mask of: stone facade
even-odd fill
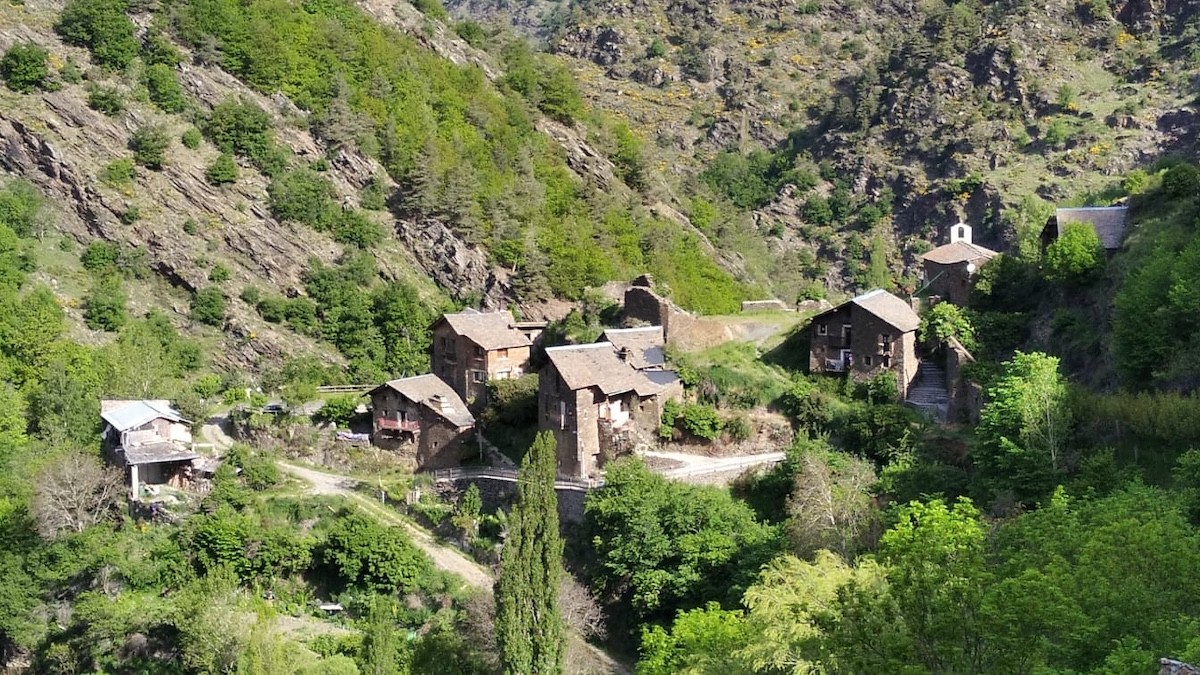
[[[373,423],[372,441],[376,446],[396,453],[412,463],[415,470],[421,471],[458,466],[463,460],[480,454],[479,447],[473,441],[474,419],[466,412],[465,405],[443,383],[439,384],[435,376],[428,375],[394,381],[370,391]]]
[[[538,429],[552,431],[557,443],[558,471],[561,476],[575,478],[595,476],[606,462],[633,451],[636,446],[655,436],[661,418],[662,406],[668,398],[682,396],[682,386],[674,372],[661,370],[649,372],[639,371],[615,352],[613,343],[604,343],[547,349],[548,362],[539,374],[538,409]]]
[[[973,357],[957,339],[951,337],[946,344],[946,360],[945,369],[949,406],[948,418],[952,421],[959,421],[969,424],[979,423],[983,402],[982,387],[978,384],[967,380],[962,374],[962,367],[975,361]]]
[[[969,262],[959,262],[948,264],[939,263],[929,260],[923,260],[924,279],[931,280],[927,288],[930,296],[935,296],[959,306],[964,306],[968,303],[971,289],[973,284],[974,272],[968,269]]]
[[[917,375],[918,363],[915,326],[908,330],[903,330],[852,301],[814,317],[810,325],[810,373],[844,373],[856,380],[865,380],[887,371],[895,373],[900,397],[904,398]]]
[[[524,344],[520,344],[517,340],[502,341],[495,344],[507,344],[502,347],[482,343],[477,337],[459,332],[451,322],[442,320],[436,323],[433,328],[432,371],[444,380],[466,403],[471,410],[478,411],[486,402],[486,382],[491,379],[520,378],[529,366],[531,342],[523,333],[517,332]]]

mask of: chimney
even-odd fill
[[[444,396],[439,394],[431,397],[430,401],[433,408],[443,413],[451,411],[453,407],[449,400]]]
[[[618,350],[617,354],[622,362],[628,362],[631,355],[631,350],[627,347],[623,347]]]
[[[951,227],[949,244],[955,243],[961,241],[968,244],[972,244],[972,227],[962,222],[959,222]]]

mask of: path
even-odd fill
[[[767,464],[777,464],[785,460],[787,453],[779,452],[723,457],[711,457],[678,452],[660,451],[643,451],[641,455],[683,463],[684,466],[659,472],[664,476],[671,479],[682,479],[718,473],[739,472],[751,467]]]
[[[409,522],[389,509],[353,490],[358,480],[347,476],[329,473],[285,462],[279,460],[278,464],[282,470],[309,483],[313,494],[339,496],[351,500],[377,518],[392,525],[402,527],[408,532],[416,545],[430,557],[438,568],[460,576],[471,586],[489,594],[493,591],[494,580],[489,571],[479,565],[455,548],[439,544],[430,533]],[[629,673],[631,669],[610,656],[607,652],[587,642],[572,631],[570,638],[572,648],[582,650],[589,662],[585,664],[569,663],[567,672],[580,672]]]
[[[389,509],[353,490],[358,481],[349,477],[328,473],[284,462],[278,462],[281,469],[310,483],[312,492],[316,494],[341,496],[354,502],[377,518],[395,526],[403,527],[416,545],[430,557],[437,567],[460,576],[471,586],[491,593],[493,580],[489,572],[454,548],[438,544],[428,532],[409,522]]]
[[[222,453],[235,443],[228,431],[230,420],[228,412],[211,415],[202,426],[200,430],[200,435],[206,442],[211,443],[218,452]]]

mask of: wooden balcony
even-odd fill
[[[418,421],[405,420],[403,421],[387,418],[376,418],[375,423],[375,429],[380,430],[418,432],[420,429]]]

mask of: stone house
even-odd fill
[[[1087,223],[1094,229],[1103,248],[1108,251],[1120,250],[1126,231],[1129,207],[1122,205],[1117,206],[1097,207],[1059,208],[1047,222],[1041,233],[1040,242],[1042,252],[1059,237],[1070,223]]]
[[[936,296],[953,304],[963,306],[967,305],[974,277],[982,267],[999,253],[972,243],[972,230],[970,226],[960,223],[951,227],[949,243],[927,252],[920,257],[922,264],[925,284],[931,296]]]
[[[114,464],[126,470],[131,499],[140,499],[143,485],[170,485],[174,487],[184,487],[192,481],[194,463],[203,459],[195,450],[189,422],[165,400],[102,400],[101,405],[101,417],[104,423],[102,438],[106,458]]]
[[[428,374],[386,382],[367,393],[371,400],[372,418],[372,441],[376,446],[395,451],[413,462],[417,471],[457,466],[466,458],[478,454],[478,448],[468,442],[472,438],[475,420],[458,394],[445,382],[435,375]]]
[[[446,381],[471,410],[478,411],[486,402],[486,382],[491,379],[519,378],[528,369],[532,341],[530,337],[534,329],[521,329],[508,311],[484,312],[466,310],[458,313],[445,314],[433,324],[432,372]]]
[[[674,372],[667,370],[637,370],[629,353],[623,358],[612,342],[547,348],[547,364],[539,374],[538,410],[539,429],[551,431],[556,437],[559,475],[571,477],[593,477],[607,461],[632,451],[636,445],[656,436],[665,400],[682,397],[682,385]]]
[[[618,354],[637,370],[664,370],[666,361],[665,354],[665,336],[662,326],[648,326],[644,327],[619,329],[606,329],[595,342],[610,342]]]
[[[865,380],[884,372],[892,372],[896,375],[900,398],[904,398],[916,377],[919,363],[916,351],[916,332],[921,321],[908,302],[882,289],[875,289],[813,317],[809,325],[810,347],[810,373],[844,373],[855,380]]]

